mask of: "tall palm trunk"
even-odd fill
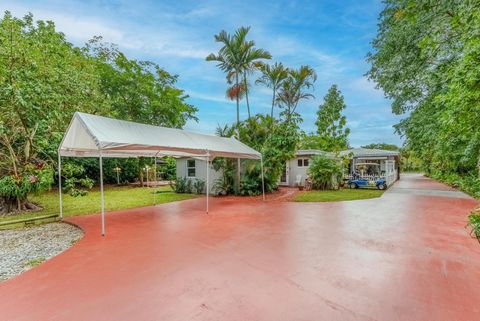
[[[237,158],[237,164],[236,183],[236,193],[239,194],[240,190],[240,169],[241,163],[240,158]],[[237,121],[237,139],[240,140],[240,133],[239,128],[240,124],[239,105],[239,94],[236,95]],[[238,74],[237,72],[235,76],[236,78],[236,85],[238,89],[239,81]]]
[[[273,89],[273,95],[272,100],[271,115],[272,120],[273,120],[273,116],[275,101],[276,92],[276,88],[274,86]]]
[[[245,88],[245,95],[247,107],[248,114],[248,118],[251,118],[251,116],[249,102],[248,89],[246,73],[244,73],[243,76],[243,80]]]

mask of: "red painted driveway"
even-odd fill
[[[480,320],[480,244],[470,238],[465,227],[467,213],[476,205],[476,201],[456,194],[436,196],[407,191],[443,192],[451,190],[418,175],[407,175],[380,199],[334,203],[293,203],[274,201],[264,203],[254,199],[213,199],[210,215],[204,215],[204,199],[198,199],[107,214],[107,237],[100,238],[100,219],[98,215],[78,217],[70,219],[85,230],[86,236],[73,247],[62,254],[15,278],[0,284],[0,320],[13,320]]]

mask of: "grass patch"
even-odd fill
[[[384,191],[375,189],[345,189],[347,188],[334,191],[330,190],[322,191],[310,191],[299,194],[294,198],[294,201],[301,202],[332,202],[343,201],[358,200],[376,198],[380,197]]]
[[[164,186],[156,188],[147,188],[141,187],[109,185],[105,187],[105,211],[111,211],[153,205],[154,191],[158,191],[155,196],[157,204],[190,199],[198,196],[193,194],[178,194],[171,190],[170,186]],[[89,214],[100,212],[100,192],[98,188],[94,188],[85,196],[72,197],[68,194],[63,194],[63,213],[64,217]],[[57,189],[37,195],[33,195],[28,198],[44,208],[39,211],[22,212],[14,215],[4,216],[0,216],[0,221],[8,221],[18,219],[22,219],[59,213],[59,198]]]
[[[41,257],[40,258],[36,258],[28,261],[25,265],[25,267],[32,268],[39,265],[40,264],[46,260],[45,258]]]
[[[476,209],[468,218],[468,225],[471,229],[471,236],[477,238],[477,239],[480,243],[480,209]]]

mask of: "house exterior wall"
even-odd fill
[[[187,160],[195,160],[195,177],[191,177],[190,179],[200,179],[206,182],[207,182],[207,174],[206,161],[197,159],[189,158],[181,158],[177,159],[176,166],[176,177],[187,177]],[[209,189],[210,193],[213,193],[213,187],[215,180],[221,177],[221,173],[214,170],[210,163],[209,174]]]
[[[311,159],[312,157],[308,155],[309,156],[298,156],[288,161],[289,169],[289,179],[288,186],[297,186],[297,176],[300,175],[301,177],[301,184],[304,185],[305,183],[305,178],[307,177],[308,173],[308,169],[310,166],[312,161]],[[303,162],[305,161],[303,160],[308,160],[308,166],[304,166]],[[299,166],[298,161],[299,159],[302,160],[302,166]]]
[[[300,176],[301,184],[305,185],[305,180],[308,175],[308,170],[311,165],[313,155],[297,155],[296,157],[288,161],[287,162],[288,167],[287,171],[288,183],[286,184],[279,183],[279,185],[295,187],[297,186],[297,176]],[[196,174],[195,178],[202,179],[206,182],[206,165],[204,160],[195,159],[195,168]],[[192,158],[181,158],[177,160],[176,177],[187,177],[187,160]],[[380,171],[386,171],[386,160],[395,160],[395,163],[397,172],[397,176],[395,180],[398,179],[398,156],[380,156],[376,159],[380,164]],[[210,166],[210,173],[209,184],[210,192],[213,193],[213,186],[216,179],[221,178],[221,171],[217,172]],[[350,162],[350,174],[354,173],[352,163],[364,162],[367,158],[372,161],[377,157],[373,156],[368,157],[353,157]],[[299,166],[299,159],[303,160],[301,166]],[[308,160],[308,166],[304,164],[305,160]]]

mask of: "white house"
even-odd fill
[[[349,167],[345,174],[346,178],[352,177],[354,173],[364,177],[369,178],[381,176],[386,178],[388,186],[399,178],[399,162],[400,153],[396,151],[374,149],[354,148],[339,152],[337,156],[336,154],[319,150],[298,150],[294,158],[286,162],[279,184],[282,186],[297,186],[300,182],[303,186],[308,175],[308,170],[315,155],[321,155],[334,158],[345,157],[350,159]],[[179,158],[177,161],[177,177],[185,177],[193,179],[201,179],[206,181],[206,164],[205,160],[192,158]],[[211,191],[216,179],[221,178],[221,173],[214,170],[211,166],[209,172],[210,174],[209,183]]]
[[[206,160],[198,158],[179,158],[176,162],[176,177],[186,177],[193,180],[200,179],[206,182],[207,174]],[[210,163],[209,174],[209,190],[213,192],[213,186],[216,180],[221,177],[221,171],[216,172]]]
[[[382,150],[376,149],[354,148],[339,152],[337,156],[333,153],[326,152],[318,150],[298,150],[294,159],[288,161],[285,166],[279,185],[286,186],[297,186],[299,183],[304,184],[305,179],[308,175],[308,169],[311,163],[312,159],[315,155],[323,155],[329,157],[346,157],[350,159],[349,167],[345,175],[347,179],[355,173],[368,178],[376,176],[384,176],[387,180],[387,185],[391,184],[399,178],[399,162],[400,153],[397,151]]]
[[[296,153],[296,157],[286,162],[282,175],[280,179],[279,185],[284,186],[297,186],[299,183],[304,184],[305,179],[308,175],[308,169],[311,163],[311,159],[316,155],[322,155],[328,157],[334,157],[333,153],[326,152],[319,150],[298,150]]]

